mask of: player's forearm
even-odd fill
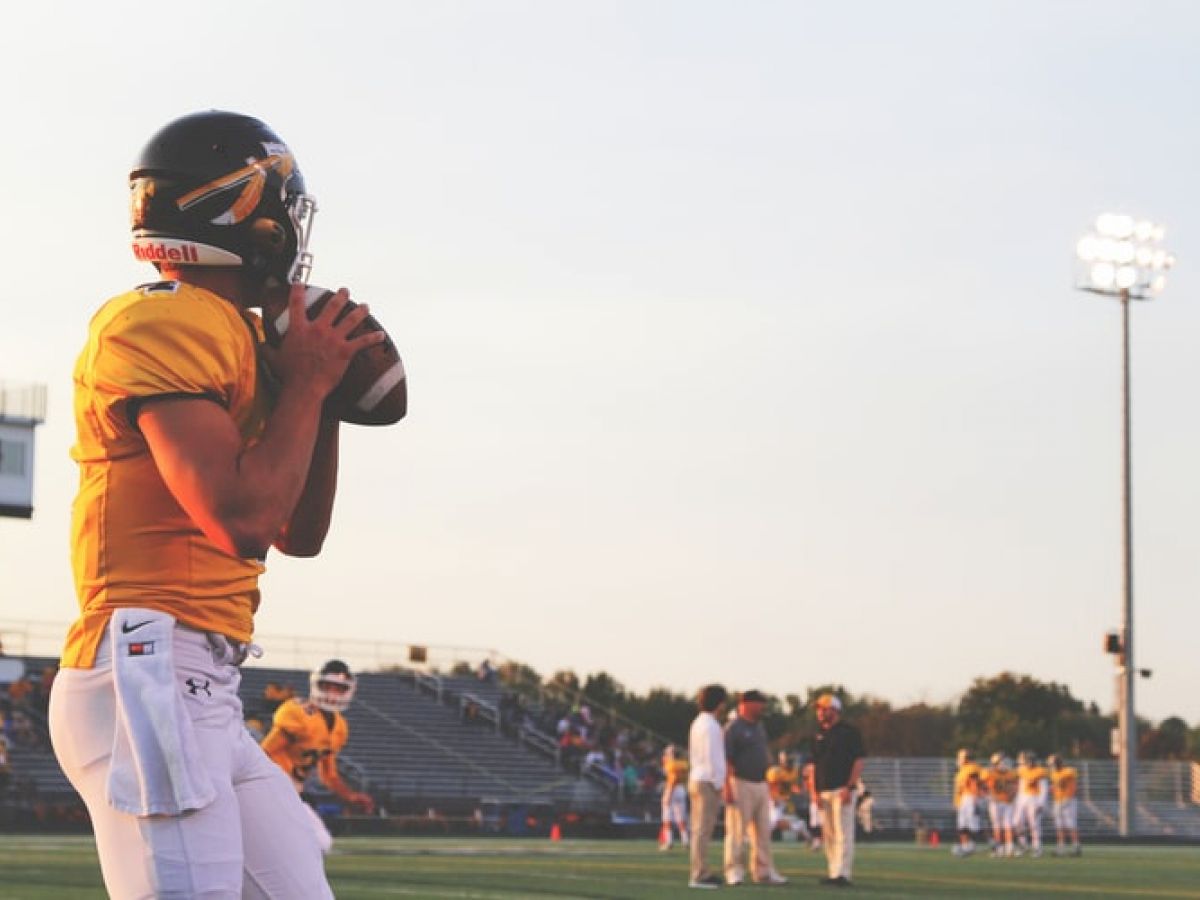
[[[238,500],[229,518],[231,527],[236,529],[238,553],[244,556],[262,556],[279,537],[295,511],[308,480],[320,426],[321,397],[301,386],[281,391],[275,410],[269,418],[260,441],[242,452],[237,465]]]
[[[340,422],[328,416],[322,416],[307,478],[298,502],[274,545],[283,552],[293,556],[314,556],[320,552],[330,525],[337,484]]]

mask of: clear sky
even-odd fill
[[[1133,309],[1137,661],[1155,672],[1138,686],[1139,713],[1200,722],[1200,515],[1200,353],[1200,126],[1193,110],[1200,67],[1200,6],[1185,2],[468,2],[147,4],[118,2],[13,5],[0,28],[0,256],[5,274],[0,379],[49,384],[50,418],[38,433],[34,520],[0,520],[0,618],[67,623],[75,611],[66,540],[72,491],[70,371],[90,314],[102,300],[152,276],[127,250],[126,172],[145,138],[172,117],[210,107],[263,117],[289,142],[321,207],[314,230],[315,284],[348,286],[391,329],[410,370],[410,417],[394,429],[347,428],[335,532],[318,560],[269,559],[259,631],[495,648],[544,672],[606,670],[631,687],[690,690],[709,679],[783,694],[829,680],[900,703],[949,701],[976,677],[1011,670],[1068,684],[1077,697],[1112,708],[1114,667],[1100,640],[1121,618],[1119,305],[1072,289],[1074,243],[1109,208],[1161,221],[1180,261],[1162,298]]]

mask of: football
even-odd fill
[[[341,381],[327,401],[342,421],[365,425],[388,425],[399,421],[406,413],[407,401],[406,380],[403,362],[389,335],[384,341],[359,351],[351,361]],[[262,304],[262,318],[267,341],[277,347],[287,332],[289,322],[288,285],[267,289]],[[308,317],[315,318],[335,292],[320,287],[306,286],[305,301]],[[386,331],[373,316],[368,316],[351,334],[355,335],[371,330]],[[338,319],[357,306],[353,301],[348,301]]]

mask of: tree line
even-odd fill
[[[882,699],[846,690],[842,685],[825,684],[808,687],[804,694],[769,695],[764,721],[773,749],[807,749],[817,726],[811,709],[816,698],[827,691],[839,695],[844,705],[843,717],[859,726],[871,754],[878,756],[953,756],[959,747],[968,747],[985,756],[999,750],[1014,755],[1023,749],[1044,755],[1054,752],[1077,758],[1102,759],[1112,757],[1112,734],[1117,717],[1074,697],[1066,685],[1041,681],[1028,675],[1004,672],[994,676],[977,678],[957,701],[945,704],[919,703],[898,707]],[[662,687],[650,688],[644,695],[627,689],[608,672],[591,673],[581,680],[575,672],[563,669],[545,680],[527,666],[507,662],[499,667],[500,681],[512,689],[561,702],[587,702],[600,709],[611,711],[675,743],[686,744],[687,730],[696,712],[694,697]],[[1138,719],[1139,759],[1200,759],[1200,725],[1193,727],[1176,715],[1156,723]]]

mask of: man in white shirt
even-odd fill
[[[690,727],[688,752],[691,764],[689,774],[688,791],[691,804],[691,829],[692,833],[689,887],[707,889],[720,888],[721,878],[708,867],[707,852],[724,795],[727,791],[725,745],[720,719],[724,711],[728,696],[724,686],[713,684],[701,688],[698,697],[699,713]]]

